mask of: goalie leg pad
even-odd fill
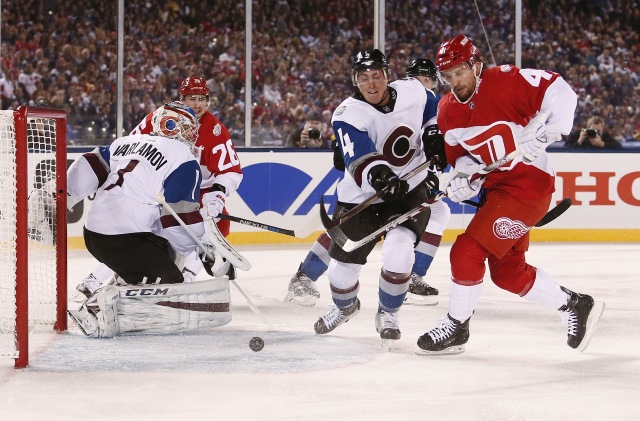
[[[119,288],[120,296],[118,303],[118,319],[119,333],[126,334],[141,333],[146,334],[175,332],[200,329],[227,325],[231,320],[230,296],[228,279],[219,278],[210,280],[184,284],[172,284],[148,286],[129,286]]]
[[[119,288],[114,285],[109,285],[102,288],[96,295],[98,307],[100,311],[96,313],[99,327],[99,337],[114,337],[118,332],[118,322],[117,305],[119,298]]]

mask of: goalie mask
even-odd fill
[[[194,156],[199,157],[198,149],[195,145],[198,138],[199,123],[194,111],[190,108],[179,102],[171,102],[165,104],[154,111],[152,118],[152,135],[161,136],[166,138],[175,139],[189,146]]]

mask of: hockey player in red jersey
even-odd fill
[[[595,302],[591,296],[573,292],[561,286],[545,270],[527,264],[525,254],[529,246],[529,230],[548,210],[554,188],[554,175],[545,148],[571,131],[577,100],[576,95],[559,73],[536,69],[520,69],[509,64],[484,70],[479,53],[471,40],[462,34],[442,43],[435,56],[440,80],[451,87],[451,92],[440,99],[438,111],[438,125],[445,138],[446,157],[453,169],[441,186],[451,200],[461,202],[475,196],[484,188],[484,204],[472,219],[464,233],[459,236],[452,247],[450,258],[452,272],[448,313],[437,326],[418,339],[418,346],[426,353],[462,353],[469,336],[469,321],[475,310],[481,294],[487,260],[491,279],[496,285],[527,300],[559,311],[568,326],[568,346],[582,350],[586,348],[605,304]],[[478,171],[510,154],[514,158],[483,177]]]
[[[242,181],[243,175],[240,163],[227,128],[208,110],[210,105],[210,90],[204,78],[198,77],[188,77],[182,81],[179,89],[180,99],[185,105],[194,110],[199,121],[199,133],[196,146],[200,148],[200,163],[202,174],[202,182],[200,186],[200,201],[203,208],[206,212],[205,216],[216,218],[219,213],[225,211],[225,199],[235,192]],[[103,265],[98,264],[94,269],[76,288],[80,292],[88,298],[102,283],[113,276],[113,272]],[[193,281],[203,267],[195,252],[186,259],[183,273],[185,282]],[[130,133],[135,134],[151,134],[153,113],[149,113]],[[226,237],[229,233],[230,221],[219,218],[216,223],[221,233]]]

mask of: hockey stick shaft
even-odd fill
[[[572,204],[571,198],[567,197],[560,202],[553,208],[548,211],[534,226],[539,227],[546,225],[556,219],[564,213]],[[478,208],[482,206],[480,203],[474,201],[468,200],[464,200],[462,203]]]
[[[321,205],[320,207],[321,217],[323,225],[327,230],[341,224],[350,219],[381,198],[389,190],[383,189],[373,195],[341,216],[336,220],[332,220],[326,213],[323,200],[321,197]],[[401,177],[400,179],[404,181],[409,179],[415,175],[431,167],[433,163],[433,159],[431,159],[418,166]]]
[[[156,199],[176,220],[201,249],[206,253],[208,258],[215,261],[215,256],[212,256],[210,251],[177,214],[165,201],[164,195],[163,194],[156,195]],[[235,281],[230,279],[231,282],[244,297],[252,311],[262,318],[265,323],[269,324],[265,317],[258,309],[252,301],[239,285]]]
[[[282,228],[267,224],[247,219],[226,214],[221,213],[217,215],[222,219],[230,220],[230,221],[257,228],[269,231],[276,233],[299,238],[305,238],[313,232],[313,227],[311,233],[304,229],[300,230],[295,230]]]

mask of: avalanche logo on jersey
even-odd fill
[[[517,239],[521,237],[527,233],[531,228],[520,221],[514,221],[506,217],[502,217],[497,219],[494,223],[493,227],[494,235],[499,239]]]

